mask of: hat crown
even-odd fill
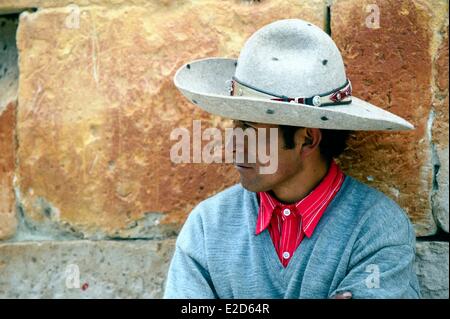
[[[274,22],[267,25],[255,32],[246,42],[239,55],[235,76],[241,82],[274,94],[292,97],[304,96],[306,97],[324,94],[340,87],[345,84],[347,79],[341,53],[330,36],[318,27],[306,21],[298,19],[288,19]]]

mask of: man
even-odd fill
[[[235,127],[260,135],[261,129],[273,129],[281,134],[266,134],[266,144],[277,142],[277,170],[263,175],[260,157],[253,163],[247,160],[253,149],[246,142],[242,150],[234,148],[235,153],[243,152],[245,161],[234,163],[240,175],[239,183],[201,202],[191,212],[178,237],[175,252],[169,268],[164,297],[169,298],[420,298],[419,286],[413,267],[415,255],[415,232],[405,212],[392,200],[380,192],[344,174],[334,160],[343,151],[349,130],[404,130],[414,128],[406,120],[353,96],[340,53],[331,38],[319,28],[303,20],[291,19],[273,22],[259,30],[248,39],[237,61],[232,59],[212,58],[194,61],[181,67],[175,76],[175,84],[188,99],[209,112],[233,119]],[[226,89],[231,79],[231,93]]]

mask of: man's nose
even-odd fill
[[[232,148],[233,153],[234,153],[238,150],[247,151],[248,149],[248,142],[246,141],[238,141],[240,140],[235,137],[231,137],[233,138],[228,138],[228,139],[225,144],[225,147],[228,149]]]

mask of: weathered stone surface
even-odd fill
[[[113,6],[130,5],[144,6],[157,8],[162,6],[177,5],[181,4],[183,1],[175,0],[162,0],[158,1],[138,0],[2,0],[0,3],[0,13],[20,12],[20,11],[31,8],[49,8],[66,6],[71,5],[85,6],[92,5],[99,5],[111,7]]]
[[[0,239],[5,239],[11,237],[15,232],[17,224],[15,209],[15,200],[13,186],[13,181],[15,162],[14,132],[15,122],[15,103],[10,103],[0,115]]]
[[[15,35],[16,33],[18,20],[15,15],[11,17],[0,17],[0,114],[3,112],[8,104],[17,99],[18,85],[18,57],[15,39],[16,39]]]
[[[433,213],[438,224],[444,231],[449,232],[449,163],[448,159],[449,153],[449,99],[448,95],[449,77],[449,59],[448,36],[448,16],[445,24],[440,31],[441,36],[436,37],[442,41],[436,54],[434,66],[434,82],[432,87],[434,94],[433,106],[434,108],[434,120],[432,124],[432,139],[434,147],[435,167],[436,178],[432,196],[433,202]]]
[[[147,241],[133,240],[131,241],[72,241],[50,242],[29,242],[0,244],[0,298],[162,298],[167,269],[174,249],[174,240],[156,241]]]
[[[419,280],[423,298],[430,298],[434,299],[439,298],[445,299],[449,298],[449,242],[417,242],[416,249],[416,271]]]
[[[17,49],[15,43],[15,36],[17,25],[17,19],[0,17],[0,22],[0,239],[5,239],[10,237],[14,234],[16,227],[15,200],[13,186],[13,180],[15,164],[15,137],[14,139],[15,127],[18,77],[17,54]]]
[[[331,8],[331,24],[332,36],[343,54],[348,76],[352,82],[355,95],[407,119],[415,125],[416,130],[405,132],[355,132],[351,139],[348,151],[341,158],[343,166],[347,173],[382,191],[393,199],[406,210],[415,225],[415,229],[418,236],[434,234],[437,228],[433,218],[431,196],[433,180],[433,171],[431,139],[429,120],[432,113],[432,99],[433,95],[431,90],[433,53],[436,46],[434,33],[438,31],[448,13],[448,6],[445,1],[434,1],[427,3],[416,1],[391,1],[376,2],[380,15],[380,24],[378,29],[371,18],[375,13],[369,12],[374,1],[335,0]]]
[[[443,230],[448,233],[449,231],[449,149],[447,143],[447,147],[440,149],[436,154],[439,161],[439,169],[436,175],[436,182],[437,190],[433,194],[433,209],[434,215],[439,226]],[[447,106],[448,104],[448,98],[447,100]]]
[[[217,164],[189,164],[175,165],[169,161],[169,149],[175,142],[169,139],[171,130],[176,127],[191,127],[193,119],[204,119],[203,127],[223,126],[224,122],[187,103],[173,86],[172,77],[179,66],[189,60],[209,56],[236,56],[247,37],[262,26],[280,18],[301,17],[319,25],[324,25],[325,1],[282,1],[245,2],[231,1],[197,1],[193,3],[168,1],[147,6],[82,7],[79,13],[79,24],[68,7],[39,10],[35,13],[22,13],[17,34],[21,69],[17,131],[19,142],[16,194],[25,226],[33,232],[43,227],[46,231],[57,230],[78,237],[154,237],[149,228],[156,225],[178,228],[194,205],[206,197],[238,181],[238,176],[231,165]],[[161,213],[156,219],[151,217],[153,212]]]

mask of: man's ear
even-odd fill
[[[296,138],[297,145],[299,145],[301,150],[301,157],[305,157],[308,156],[318,148],[322,137],[321,130],[317,128],[304,128],[297,131]]]

